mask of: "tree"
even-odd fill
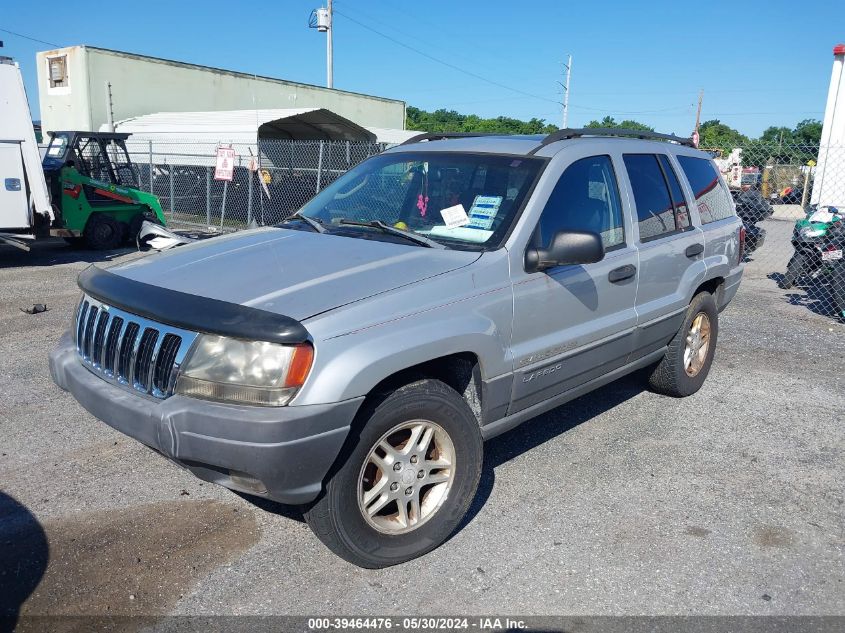
[[[429,112],[409,105],[406,112],[406,128],[428,132],[480,132],[510,134],[548,134],[556,130],[556,126],[546,123],[544,119],[533,118],[528,121],[502,116],[485,119],[473,114],[465,115],[453,110],[439,109],[433,112]]]
[[[819,147],[822,131],[822,122],[815,119],[805,119],[798,123],[793,131],[793,135],[797,144],[813,147]]]
[[[758,140],[749,142],[745,147],[747,156],[752,154],[758,157],[758,161],[773,164],[789,165],[804,164],[811,158],[815,158],[818,152],[822,128],[822,123],[814,119],[805,119],[797,124],[793,129],[783,126],[771,126],[765,130]]]
[[[730,154],[735,147],[746,145],[749,141],[748,137],[744,135],[735,129],[715,119],[703,122],[699,128],[699,133],[700,137],[699,146],[704,149],[718,149],[722,151],[724,155]]]
[[[794,137],[793,132],[790,128],[783,126],[771,126],[766,129],[760,137],[759,140],[767,143],[790,144],[794,143]]]
[[[609,128],[628,129],[642,131],[654,131],[654,128],[639,122],[632,120],[624,120],[618,123],[615,120],[613,116],[605,116],[601,121],[593,120],[586,124],[586,128]]]

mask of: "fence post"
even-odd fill
[[[226,206],[228,185],[228,180],[224,182],[224,186],[221,207],[221,213],[220,228],[222,232]]]
[[[206,225],[211,227],[211,190],[212,170],[211,166],[207,168],[206,189],[206,211],[207,221]]]
[[[346,141],[346,163],[347,171],[348,171],[350,167],[351,157],[351,145],[350,141]]]
[[[321,180],[323,159],[324,145],[324,141],[319,141],[319,150],[317,171],[316,186],[316,192],[314,193],[319,193],[321,189]]]
[[[148,149],[149,153],[148,157],[149,161],[149,190],[151,194],[154,193],[153,176],[153,159],[152,142],[150,139],[148,142]]]
[[[252,184],[254,171],[248,169],[248,195],[247,218],[247,226],[251,225],[252,221],[253,199],[253,189]]]
[[[801,208],[804,209],[806,208],[809,190],[809,182],[810,172],[813,166],[807,165],[805,175],[803,189],[802,193]],[[845,309],[845,306],[842,307]],[[845,283],[845,281],[842,282]]]
[[[170,206],[170,211],[171,219],[173,219],[175,211],[175,198],[174,175],[174,169],[171,164],[169,172]]]

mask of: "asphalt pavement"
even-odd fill
[[[778,289],[774,273],[785,269],[791,223],[769,220],[765,249],[751,258],[739,295],[721,316],[716,362],[701,392],[680,401],[649,393],[641,375],[633,375],[544,415],[488,443],[481,486],[466,522],[446,544],[419,560],[385,570],[361,570],[334,556],[311,534],[297,510],[251,499],[201,481],[92,417],[50,381],[46,356],[68,325],[79,295],[74,277],[91,262],[106,264],[140,256],[129,250],[110,255],[72,250],[60,242],[40,243],[30,254],[0,247],[0,607],[23,614],[302,614],[647,614],[794,614],[845,615],[845,534],[844,325],[818,313],[810,292]],[[32,316],[20,310],[44,302],[49,311]]]

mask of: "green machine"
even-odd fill
[[[144,219],[164,225],[165,221],[161,206],[157,196],[140,190],[140,174],[129,158],[125,142],[130,135],[125,133],[106,133],[73,131],[51,132],[51,140],[42,163],[56,218],[50,228],[50,235],[62,237],[72,243],[82,243],[91,248],[101,250],[113,249],[128,241],[134,241]]]

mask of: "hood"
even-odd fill
[[[108,269],[113,273],[147,284],[252,307],[303,320],[323,312],[468,265],[480,257],[478,252],[432,249],[419,246],[277,228],[263,228],[210,239],[180,247]]]

